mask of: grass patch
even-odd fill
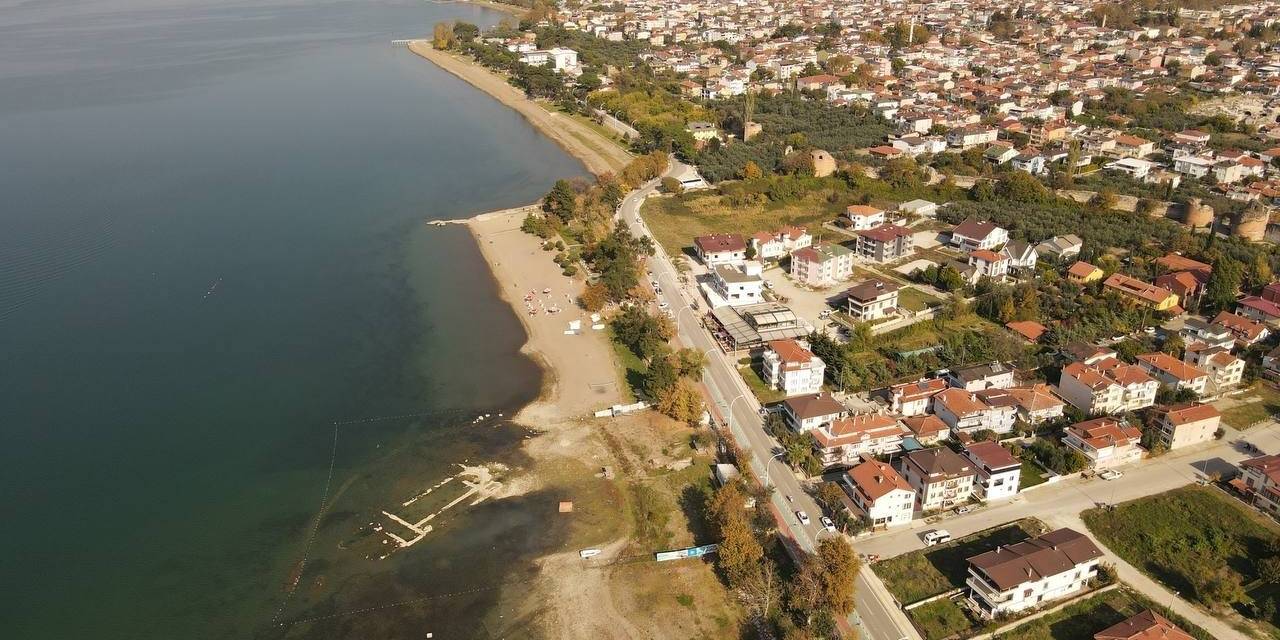
[[[905,605],[964,586],[968,571],[966,559],[1000,546],[1020,542],[1042,532],[1044,527],[1037,519],[1026,519],[960,538],[946,544],[907,553],[873,565],[873,569],[900,604]]]
[[[760,231],[774,230],[784,225],[793,225],[805,228],[816,234],[820,231],[823,223],[836,217],[855,200],[842,180],[831,178],[823,180],[824,188],[806,193],[790,201],[732,206],[716,191],[698,191],[671,197],[658,197],[647,199],[641,210],[642,216],[658,241],[671,256],[683,255],[685,247],[691,247],[693,237],[715,233],[737,233],[748,235]]]
[[[1028,488],[1042,484],[1048,480],[1045,476],[1045,471],[1034,462],[1030,460],[1023,459],[1021,462],[1020,481],[1019,487],[1024,490]]]
[[[768,404],[781,401],[786,398],[786,394],[782,391],[776,389],[770,388],[766,382],[762,379],[756,367],[749,364],[745,366],[739,366],[738,370],[741,376],[751,390],[755,395],[761,404]]]
[[[906,613],[926,640],[942,640],[953,636],[968,637],[976,624],[965,611],[955,602],[948,598],[944,598],[913,609]]]
[[[693,597],[687,594],[678,594],[675,598],[678,603],[682,606],[689,608],[693,608],[694,602]]]
[[[1280,412],[1280,391],[1267,382],[1259,381],[1247,390],[1235,397],[1240,403],[1221,410],[1222,416],[1222,422],[1238,429],[1246,429],[1261,421],[1268,420]]]
[[[607,330],[609,342],[614,352],[614,359],[618,372],[619,379],[624,384],[620,385],[627,403],[634,402],[640,395],[647,372],[647,364],[633,352],[618,341],[611,326]]]
[[[931,295],[925,293],[913,287],[904,287],[899,290],[898,295],[899,307],[914,312],[922,311],[928,308],[934,307],[942,305],[943,301]]]
[[[1190,599],[1208,606],[1219,605],[1221,589],[1215,586],[1225,582],[1236,581],[1248,585],[1260,579],[1258,561],[1269,556],[1268,545],[1280,532],[1274,523],[1210,487],[1188,486],[1123,504],[1111,511],[1092,509],[1081,514],[1085,523],[1098,539],[1130,563]]]
[[[1073,604],[1002,634],[995,636],[994,640],[1093,640],[1094,634],[1143,611],[1151,609],[1171,620],[1182,629],[1199,640],[1214,640],[1209,633],[1185,620],[1165,607],[1159,605],[1128,587],[1123,586]]]

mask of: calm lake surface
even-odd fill
[[[499,420],[536,396],[540,374],[517,350],[525,338],[463,226],[429,227],[422,220],[459,217],[533,201],[555,178],[584,174],[583,168],[509,110],[389,41],[428,34],[434,22],[451,18],[492,25],[504,16],[471,6],[414,1],[0,0],[0,400],[0,523],[0,635],[6,638],[380,638],[487,637],[496,620],[496,586],[528,576],[530,557],[555,544],[559,534],[543,519],[555,497],[537,494],[444,510],[420,544],[386,557],[383,508],[409,516],[403,502],[459,472],[459,462],[522,464],[516,449],[525,434]],[[464,490],[459,477],[413,506],[417,515],[441,508]]]

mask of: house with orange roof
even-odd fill
[[[885,528],[909,524],[913,518],[916,498],[916,491],[891,465],[871,459],[867,460],[846,471],[841,477],[842,485],[853,504],[865,514],[873,528]]]
[[[1234,338],[1236,346],[1247,347],[1267,339],[1271,331],[1264,325],[1243,316],[1226,311],[1222,311],[1212,319],[1212,324],[1226,328]]]
[[[1190,364],[1164,353],[1158,353],[1142,354],[1137,356],[1138,364],[1162,384],[1178,389],[1188,389],[1195,392],[1200,397],[1206,394],[1210,378],[1208,373]]]
[[[901,451],[903,439],[910,432],[899,421],[897,417],[880,414],[857,414],[837,419],[809,431],[815,454],[825,467],[854,464],[864,456],[889,455]]]
[[[1030,342],[1036,344],[1047,329],[1043,324],[1033,321],[1010,321],[1004,326]]]
[[[1120,273],[1114,273],[1103,282],[1104,289],[1119,293],[1124,298],[1151,309],[1159,311],[1167,311],[1176,313],[1180,311],[1177,307],[1179,300],[1177,295],[1169,290]]]
[[[1154,405],[1159,382],[1150,376],[1142,367],[1126,364],[1115,358],[1107,358],[1092,364],[1073,362],[1062,369],[1056,393],[1071,404],[1087,414],[1103,414],[1137,410]]]
[[[868,230],[880,226],[886,222],[886,211],[877,208],[865,205],[849,205],[843,215],[848,222],[848,227],[854,231]]]
[[[806,347],[793,339],[768,341],[762,357],[763,378],[771,388],[783,391],[786,395],[813,394],[820,392],[824,381],[825,363]]]
[[[1104,274],[1103,270],[1087,262],[1081,261],[1077,261],[1068,268],[1067,273],[1067,279],[1071,282],[1082,285],[1097,281],[1102,279]]]
[[[884,393],[890,404],[889,410],[893,413],[906,417],[923,415],[931,413],[933,397],[950,386],[943,378],[932,378],[890,386]]]
[[[980,392],[976,393],[957,388],[950,388],[934,397],[934,414],[951,428],[953,433],[971,433],[982,430],[991,430],[997,433],[1007,433],[1011,431],[1016,420],[1017,408],[1013,401],[989,403]],[[1005,397],[1002,392],[999,397]]]
[[[1207,373],[1209,377],[1205,392],[1206,396],[1217,397],[1239,385],[1242,381],[1246,361],[1231,354],[1229,348],[1218,346],[1206,346],[1202,348],[1197,345],[1188,345],[1184,355],[1185,361]]]
[[[930,414],[903,418],[901,422],[911,431],[910,437],[914,438],[920,445],[927,447],[939,443],[950,435],[950,428],[940,419],[935,415]]]
[[[1139,429],[1113,417],[1102,417],[1074,424],[1065,428],[1063,444],[1077,451],[1086,457],[1092,469],[1104,469],[1139,461],[1145,452],[1140,443],[1142,435]]]
[[[1160,408],[1158,412],[1159,441],[1166,449],[1171,451],[1213,440],[1220,425],[1221,414],[1213,405],[1201,403],[1193,403]]]
[[[978,277],[988,277],[996,279],[1000,279],[1006,276],[1009,270],[1009,260],[1005,255],[984,249],[980,249],[970,252],[967,263],[975,268]]]

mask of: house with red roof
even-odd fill
[[[1168,619],[1153,611],[1148,609],[1094,634],[1094,640],[1194,640],[1193,636],[1178,627]]]
[[[880,414],[858,414],[836,419],[809,431],[814,452],[824,467],[854,464],[864,456],[878,456],[894,454],[902,450],[903,438],[910,433],[899,421],[897,417]]]
[[[820,392],[824,381],[825,362],[794,339],[768,341],[762,357],[763,379],[774,389],[783,391],[786,395],[813,394]]]
[[[1141,459],[1146,450],[1140,444],[1142,434],[1139,429],[1113,417],[1102,417],[1074,424],[1065,428],[1063,444],[1083,454],[1089,461],[1091,469],[1109,468],[1135,462]]]
[[[1159,442],[1170,451],[1206,442],[1213,440],[1220,425],[1221,414],[1212,404],[1192,403],[1167,407],[1163,407],[1158,410]]]
[[[871,522],[873,528],[885,528],[909,524],[913,518],[916,499],[916,492],[907,481],[888,464],[870,458],[847,471],[841,477],[843,487],[855,506],[861,510]]]
[[[1206,393],[1210,378],[1208,373],[1190,364],[1164,353],[1158,353],[1142,354],[1137,356],[1137,363],[1162,384],[1178,389],[1188,389],[1201,396]]]
[[[1274,515],[1280,512],[1280,455],[1272,454],[1249,459],[1240,463],[1242,474],[1240,479],[1246,492],[1251,498],[1254,505]]]

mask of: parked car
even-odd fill
[[[825,530],[829,532],[835,532],[836,528],[835,524],[832,519],[826,516],[820,517],[820,522]]]
[[[968,513],[973,509],[970,505],[962,505],[955,508],[955,513],[961,515]]]
[[[801,510],[796,510],[795,515],[801,524],[806,526],[810,524],[810,520],[806,513]]]
[[[923,539],[927,547],[945,543],[951,541],[951,534],[947,531],[943,529],[938,529],[936,530],[931,530],[924,533]]]
[[[1119,471],[1111,469],[1107,469],[1099,473],[1098,475],[1101,479],[1109,481],[1118,479],[1123,477],[1123,473]]]

